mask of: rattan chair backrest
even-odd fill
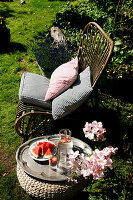
[[[83,70],[87,67],[90,66],[92,79],[92,87],[94,88],[95,85],[98,79],[106,65],[112,51],[113,47],[113,42],[110,38],[102,29],[98,24],[94,22],[89,22],[85,27],[82,34],[80,43],[78,51],[79,65],[81,70]]]

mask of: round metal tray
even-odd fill
[[[49,165],[48,161],[43,161],[45,162],[35,160],[30,156],[29,155],[29,148],[35,141],[43,139],[47,139],[55,143],[59,140],[59,135],[53,135],[49,136],[44,136],[35,138],[28,141],[21,145],[18,149],[16,153],[16,158],[17,162],[23,169],[26,173],[38,179],[50,181],[66,181],[68,176],[64,174],[60,173],[60,170],[52,170],[49,166]],[[73,148],[74,151],[78,150],[81,153],[85,153],[92,152],[92,150],[90,146],[84,142],[76,138],[72,137],[73,145],[74,145]]]

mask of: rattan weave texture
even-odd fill
[[[17,175],[19,182],[21,186],[26,192],[27,193],[33,197],[35,197],[41,199],[49,200],[52,199],[57,200],[55,199],[62,200],[68,200],[73,199],[73,197],[79,193],[85,186],[86,185],[86,181],[85,180],[81,178],[81,179],[78,183],[78,184],[69,183],[66,181],[59,182],[43,181],[34,178],[30,176],[26,173],[24,171],[18,163],[17,166]]]

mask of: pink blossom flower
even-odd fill
[[[91,140],[95,139],[94,138],[94,133],[92,131],[92,124],[87,122],[86,121],[85,128],[83,128],[83,131],[85,135],[85,137],[90,139]]]
[[[118,148],[114,148],[111,146],[104,148],[103,151],[104,156],[109,157],[113,154],[111,153],[115,154],[113,153],[117,153],[115,152],[119,149]]]
[[[83,131],[85,135],[85,137],[91,140],[98,141],[98,140],[102,140],[102,141],[106,140],[102,134],[106,132],[106,130],[107,129],[103,128],[102,122],[92,121],[94,122],[90,123],[86,122],[85,127],[84,126]]]
[[[69,155],[69,159],[74,159],[79,155],[79,151],[75,151],[74,153]]]
[[[106,162],[106,166],[110,168],[110,169],[114,168],[112,166],[113,161],[111,160],[113,159],[107,158]]]
[[[69,172],[70,171],[74,171],[77,175],[80,175],[80,168],[81,160],[79,159],[80,153],[79,155],[79,151],[78,151],[74,152],[74,153],[69,155],[69,158],[67,163],[68,167]]]
[[[68,177],[67,180],[69,182],[73,182],[77,184],[78,183],[77,179],[73,179]]]

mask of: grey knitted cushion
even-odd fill
[[[20,85],[19,94],[19,99],[25,103],[28,103],[43,107],[47,109],[51,109],[52,107],[51,101],[44,101],[45,96],[49,85],[49,79],[43,76],[33,73],[28,72],[24,72],[22,76]]]
[[[91,84],[90,71],[90,67],[87,67],[85,70],[80,73],[77,79],[73,85],[67,90],[63,93],[61,94],[52,101],[52,113],[53,117],[55,120],[59,118],[63,117],[67,115],[76,109],[87,99],[90,94],[92,90]]]

